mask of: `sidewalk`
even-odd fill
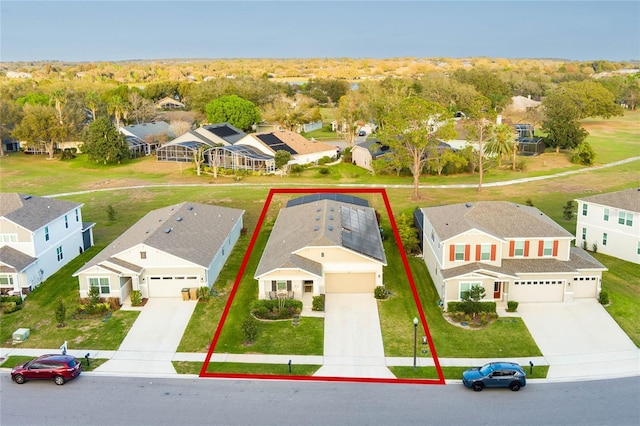
[[[633,351],[628,351],[612,354],[593,354],[589,357],[581,356],[560,359],[542,357],[508,358],[502,359],[526,366],[531,362],[536,366],[550,366],[556,373],[546,379],[535,379],[536,381],[559,382],[593,380],[640,376],[640,348]],[[213,354],[210,362],[224,362],[278,364],[286,364],[291,360],[292,364],[323,364],[324,356],[278,355],[244,354]],[[117,371],[111,368],[107,371],[98,368],[89,374],[96,373],[119,376],[121,375],[167,377],[181,377],[177,373],[164,370],[155,372],[147,368],[140,370],[137,366],[141,363],[148,363],[152,359],[146,358],[150,352],[129,352],[130,362],[119,362]],[[462,367],[479,366],[497,359],[481,358],[439,358],[440,367]],[[0,357],[4,359],[10,356],[37,356],[48,353],[60,353],[58,349],[0,348]],[[82,359],[88,352],[91,359],[113,359],[117,351],[93,350],[70,350],[66,353]],[[177,352],[170,357],[170,361],[204,362],[207,353],[183,353]],[[385,357],[386,366],[413,366],[413,357]],[[435,366],[432,357],[419,356],[416,360],[419,367]],[[0,367],[0,371],[10,371],[5,367]]]

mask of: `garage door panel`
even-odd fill
[[[560,281],[556,281],[552,284],[550,280],[547,285],[547,281],[523,281],[513,285],[511,290],[510,299],[520,302],[563,302],[564,287],[564,283]]]
[[[175,297],[177,298],[182,297],[181,292],[183,288],[188,288],[197,287],[198,279],[186,279],[182,277],[178,278],[174,277],[157,277],[160,279],[153,277],[148,280],[149,284],[149,297],[160,298],[171,297]]]
[[[325,289],[326,293],[373,293],[375,286],[375,273],[328,273],[325,277]]]

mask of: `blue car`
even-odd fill
[[[485,387],[490,388],[508,388],[514,391],[518,391],[522,387],[526,386],[526,373],[518,364],[509,362],[492,362],[480,367],[470,369],[463,372],[462,380],[465,386],[476,391],[482,391]]]

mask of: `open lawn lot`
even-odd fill
[[[192,165],[157,162],[154,157],[135,160],[119,166],[105,166],[88,163],[84,155],[69,161],[46,161],[44,157],[15,154],[0,159],[1,187],[2,192],[20,192],[42,195],[75,193],[61,198],[84,203],[83,216],[86,221],[96,222],[94,233],[96,244],[44,283],[27,298],[21,312],[0,315],[0,340],[5,347],[11,345],[11,332],[20,327],[31,327],[31,336],[22,346],[56,348],[66,339],[73,348],[116,349],[135,320],[137,312],[118,311],[108,318],[70,318],[78,304],[77,281],[71,274],[150,210],[186,200],[244,209],[248,235],[242,237],[214,288],[217,292],[208,303],[198,304],[178,350],[182,352],[207,352],[270,188],[299,186],[388,185],[387,193],[396,217],[417,207],[482,200],[508,200],[522,204],[528,200],[571,232],[575,233],[575,220],[562,219],[563,207],[567,201],[590,194],[636,187],[640,181],[640,162],[636,161],[614,167],[557,178],[477,190],[447,188],[421,189],[421,200],[412,200],[412,188],[393,186],[411,184],[410,177],[373,176],[349,163],[330,167],[331,173],[323,178],[314,167],[297,176],[250,176],[237,181],[230,177],[196,176]],[[409,262],[438,355],[442,357],[515,357],[540,355],[523,323],[496,322],[482,330],[465,330],[447,323],[436,304],[437,296],[424,265],[418,258],[410,258]],[[219,352],[248,352],[317,354],[322,344],[322,322],[303,319],[295,332],[289,323],[260,329],[265,341],[245,348],[238,327],[248,310],[232,308],[219,342]],[[416,311],[395,243],[390,237],[385,241],[389,264],[385,276],[393,297],[379,304],[386,356],[395,356],[410,353],[413,334],[411,323]],[[636,344],[640,346],[640,310],[636,309],[640,300],[640,266],[595,254],[610,270],[604,274],[603,286],[609,293],[612,304],[606,308]],[[622,118],[584,123],[591,134],[589,141],[599,155],[597,163],[614,161],[640,155],[640,113],[635,112]],[[525,172],[493,171],[486,176],[485,183],[582,168],[568,163],[568,154],[547,153],[529,160]],[[234,305],[247,303],[255,297],[255,286],[250,285],[261,250],[256,249],[242,281],[243,286]],[[477,182],[477,175],[426,177],[420,180],[424,185],[442,185]],[[55,322],[55,303],[61,297],[67,306],[68,318],[66,327],[58,328]],[[284,199],[274,204],[265,223],[271,222]],[[382,213],[386,209],[379,198],[371,198],[372,206]],[[115,219],[111,222],[106,211],[110,205],[116,211]],[[266,234],[261,236],[256,247],[266,242]],[[301,330],[312,338],[299,339]],[[389,221],[383,216],[383,224],[389,231]]]

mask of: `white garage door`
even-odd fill
[[[598,278],[594,276],[592,277],[580,277],[569,282],[572,286],[568,287],[568,291],[573,291],[574,295],[574,298],[596,298],[596,296]]]
[[[151,277],[147,278],[149,287],[149,297],[159,298],[160,297],[172,297],[181,298],[182,296],[181,292],[183,288],[190,288],[197,287],[199,282],[198,277],[192,276],[193,277],[177,276],[163,276],[161,277]]]
[[[564,281],[560,280],[536,281],[538,280],[528,280],[526,281],[517,281],[510,286],[510,292],[509,299],[521,302],[563,302],[564,286]]]
[[[375,273],[328,273],[325,277],[325,289],[326,293],[373,293],[376,281],[375,278]]]

